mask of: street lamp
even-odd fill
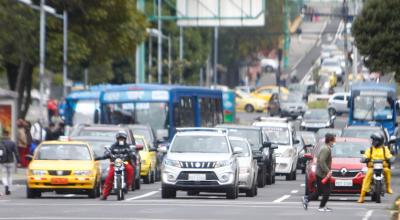
[[[45,58],[45,25],[46,27],[45,12],[46,12],[58,18],[63,20],[63,96],[66,97],[67,93],[67,89],[66,85],[67,81],[67,75],[68,71],[67,67],[68,37],[68,15],[66,10],[64,10],[63,15],[57,14],[55,9],[49,6],[45,5],[45,0],[40,0],[40,6],[32,4],[31,0],[17,0],[21,3],[25,4],[33,9],[41,11],[40,12],[40,60],[39,64],[40,86],[40,97],[41,119],[43,123],[44,121],[43,112],[45,112],[44,107],[44,96],[43,98],[44,90],[44,84]]]
[[[159,30],[155,29],[146,29],[147,34],[149,34],[151,40],[151,37],[158,38],[160,38],[168,41],[168,83],[171,84],[171,68],[172,64],[171,59],[171,37],[170,35],[168,36],[163,35]],[[160,85],[162,82],[161,77],[163,76],[159,75],[158,81]],[[161,60],[159,60],[159,65],[161,64]]]

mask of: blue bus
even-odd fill
[[[397,126],[397,113],[396,107],[397,95],[396,86],[392,84],[384,83],[367,82],[365,83],[355,84],[351,87],[351,91],[349,103],[350,110],[349,111],[349,118],[348,125],[360,125],[381,126],[387,129],[390,136],[397,136],[398,129]]]
[[[135,85],[127,85],[102,92],[100,97],[101,119],[101,124],[143,124],[151,126],[155,132],[158,140],[171,140],[175,132],[177,127],[213,127],[218,124],[223,123],[224,115],[223,117],[222,91],[209,89],[200,87],[160,85],[148,84],[137,84]]]

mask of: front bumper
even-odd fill
[[[276,164],[275,173],[278,174],[290,174],[292,171],[293,164],[293,160],[292,158],[284,157],[276,157]]]
[[[331,179],[331,185],[332,189],[331,194],[359,194],[361,193],[362,183],[365,176],[363,173],[358,173],[355,177],[349,178],[333,177],[333,179]],[[316,189],[316,178],[315,174],[309,174],[307,180],[308,178],[307,186],[309,190],[309,192],[314,192]],[[337,186],[336,181],[345,181],[350,183],[351,181],[351,185],[349,185],[339,184],[342,186]]]
[[[52,176],[37,176],[29,175],[27,178],[27,184],[29,188],[34,189],[93,189],[96,181],[96,177],[86,176],[56,176],[58,177]]]

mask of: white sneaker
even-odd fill
[[[332,209],[325,207],[321,208],[318,208],[318,211],[321,212],[332,212]]]

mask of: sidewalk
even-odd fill
[[[26,181],[26,176],[27,168],[17,168],[17,171],[12,173],[13,183],[13,185],[25,185]],[[2,190],[4,189],[0,188],[0,192],[2,193],[3,192]],[[2,188],[2,181],[0,181],[0,185]],[[2,178],[1,173],[0,171],[0,179]]]

